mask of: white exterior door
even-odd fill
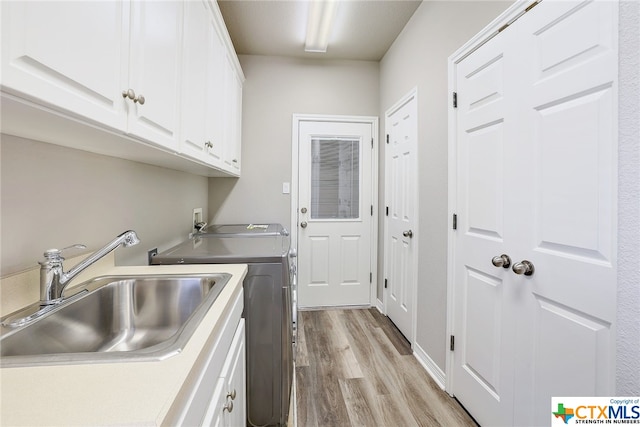
[[[481,425],[549,425],[552,396],[605,396],[615,394],[616,249],[617,101],[617,1],[561,1],[545,0],[455,66],[458,101],[457,120],[456,209],[459,227],[454,233],[454,327],[455,343],[452,391]],[[509,255],[511,265],[507,269],[493,264],[494,256]],[[527,276],[525,264],[533,267]]]
[[[352,305],[369,305],[371,301],[371,287],[372,267],[371,263],[372,227],[372,173],[373,131],[371,123],[362,123],[323,121],[300,121],[298,131],[299,174],[298,185],[298,295],[300,307]]]
[[[386,189],[388,210],[385,242],[386,266],[386,293],[385,306],[387,315],[410,342],[414,341],[415,325],[416,274],[417,242],[416,236],[418,223],[417,218],[418,195],[417,186],[417,94],[414,90],[386,113],[386,129],[388,136],[385,165],[387,181]]]

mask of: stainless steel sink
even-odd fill
[[[30,323],[14,328],[3,327],[0,339],[0,367],[36,365],[163,359],[181,351],[229,279],[230,274],[208,274],[210,275],[105,276],[96,278],[70,290],[69,301],[59,305]],[[13,313],[14,318],[21,313]]]

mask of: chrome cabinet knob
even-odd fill
[[[141,106],[142,105],[145,103],[145,99],[143,95],[138,95],[137,97],[133,99],[134,103],[138,102]]]
[[[226,397],[228,398],[232,398],[230,399],[235,400],[237,393],[236,395],[236,391],[235,388],[232,392],[228,392]]]
[[[224,406],[223,409],[223,413],[225,410],[228,411],[230,414],[233,410],[233,406],[234,408],[233,401],[227,401]]]
[[[406,230],[408,231],[403,231],[403,233],[402,233],[404,237],[407,237],[412,238],[413,236],[413,234],[412,230]]]
[[[207,148],[213,148],[213,144],[209,141],[206,141],[204,145],[206,149]]]
[[[302,221],[300,224],[300,225],[302,228],[306,228],[308,224],[307,223],[306,221]]]
[[[531,276],[534,272],[534,268],[533,264],[529,261],[528,260],[524,260],[522,261],[514,264],[512,268],[513,272],[519,275]]]
[[[501,254],[503,255],[493,257],[492,260],[492,264],[496,267],[501,267],[506,269],[510,267],[511,265],[511,260],[509,256],[505,254]]]

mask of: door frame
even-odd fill
[[[455,236],[456,230],[453,229],[453,216],[457,211],[457,156],[458,152],[457,141],[457,120],[456,109],[453,104],[454,100],[454,94],[457,90],[456,73],[457,65],[468,56],[490,40],[507,26],[512,24],[527,11],[530,5],[544,0],[518,0],[451,55],[448,59],[448,85],[449,101],[447,106],[448,112],[448,240],[447,267],[447,301],[446,340],[445,344],[447,351],[445,371],[445,390],[449,395],[454,396],[453,389],[453,381],[454,353],[450,349],[450,337],[455,336],[456,326],[454,321],[455,297],[454,278]]]
[[[378,208],[378,170],[379,158],[378,117],[372,116],[322,115],[315,114],[292,114],[292,143],[291,150],[292,154],[291,161],[291,203],[290,207],[291,219],[291,245],[297,255],[298,249],[298,229],[299,219],[298,215],[299,193],[299,127],[301,122],[319,122],[356,123],[367,124],[371,126],[373,145],[371,161],[372,199],[373,213],[371,221],[371,236],[370,259],[371,278],[369,306],[375,305],[378,276],[377,272],[378,250],[378,223],[379,219]]]
[[[419,121],[416,124],[416,140],[414,157],[415,173],[415,194],[411,195],[415,200],[414,207],[414,217],[416,221],[412,228],[415,232],[418,238],[412,239],[413,251],[413,280],[410,285],[411,291],[411,298],[414,303],[411,324],[411,332],[408,338],[413,350],[416,342],[417,324],[417,292],[419,256],[419,238],[420,234],[419,225],[419,163],[418,159],[419,145],[418,140],[419,128]],[[418,99],[418,87],[416,86],[385,111],[385,132],[388,134],[389,117],[399,109],[412,100],[416,103],[416,118],[418,119],[418,112],[419,108]],[[384,267],[384,278],[388,277],[390,259],[389,257],[390,247],[388,237],[389,229],[388,218],[385,214],[384,223],[384,240],[383,244],[385,257]],[[388,151],[385,149],[385,205],[388,206],[387,202],[390,195],[390,173],[387,155]],[[387,307],[389,290],[383,287],[383,302],[384,314],[387,315],[388,311]]]

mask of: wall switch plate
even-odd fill
[[[282,187],[282,194],[290,194],[290,183],[288,182],[283,182]]]

